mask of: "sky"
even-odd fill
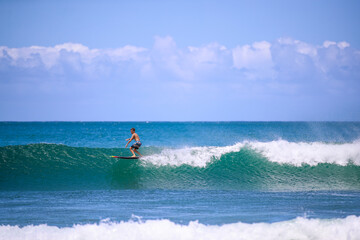
[[[145,0],[123,1],[104,1],[0,0],[0,121],[360,121],[360,1],[309,0],[257,1],[178,1]]]

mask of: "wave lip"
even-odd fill
[[[71,227],[60,228],[55,226],[41,225],[35,226],[31,225],[23,227],[13,226],[0,226],[0,240],[17,239],[76,239],[135,239],[139,240],[144,239],[148,240],[155,239],[215,239],[262,239],[266,240],[289,239],[322,239],[326,240],[330,239],[345,240],[360,239],[360,217],[354,216],[349,216],[343,219],[310,219],[299,217],[293,220],[273,223],[257,223],[249,224],[240,222],[231,224],[226,224],[221,226],[215,225],[205,225],[195,221],[185,225],[177,224],[168,220],[129,221],[125,222],[117,222],[103,221],[98,224],[75,225]]]
[[[237,152],[241,150],[245,145],[244,143],[238,143],[232,146],[218,147],[211,146],[201,147],[189,147],[178,149],[162,149],[161,153],[155,154],[148,156],[143,157],[142,160],[153,164],[159,166],[170,165],[175,166],[179,166],[184,164],[193,166],[198,167],[206,167],[208,163],[212,162],[215,159],[219,159],[222,155],[233,152]]]
[[[205,167],[214,160],[219,159],[224,155],[229,153],[241,151],[243,149],[250,149],[260,154],[268,160],[275,163],[299,166],[306,164],[313,166],[323,163],[335,164],[344,166],[350,163],[360,166],[360,140],[350,143],[342,143],[304,142],[290,142],[282,140],[268,142],[244,141],[231,146],[219,147],[208,146],[204,147],[196,147],[177,149],[165,149],[160,153],[144,157],[143,161],[151,163],[158,166],[170,165],[175,166],[179,166],[184,164],[199,167]]]
[[[289,164],[297,166],[301,166],[303,164],[314,166],[320,163],[327,163],[340,165],[344,166],[351,162],[356,165],[360,165],[360,141],[356,141],[351,143],[346,143],[338,144],[332,143],[312,142],[308,143],[304,142],[290,142],[282,140],[263,143],[264,142],[255,142],[248,144],[253,148],[263,154],[268,160],[273,162]]]

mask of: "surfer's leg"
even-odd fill
[[[136,156],[134,152],[134,150],[131,146],[130,149],[130,150],[132,153],[133,154],[132,157],[135,157]]]
[[[134,151],[141,156],[143,156],[136,150],[138,149],[134,148]]]

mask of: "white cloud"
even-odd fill
[[[172,37],[168,36],[164,37],[155,36],[154,40],[154,49],[155,49],[161,52],[166,53],[172,53],[176,51],[177,49],[176,44]]]
[[[233,56],[234,66],[239,69],[243,68],[254,69],[261,69],[265,67],[271,66],[273,64],[272,61],[271,53],[270,49],[271,45],[269,42],[264,41],[262,42],[256,42],[251,45],[253,46],[247,45],[241,46],[237,46],[233,51]]]
[[[291,38],[279,38],[276,42],[276,43],[285,47],[289,47],[294,49],[297,53],[302,53],[300,54],[308,55],[312,57],[315,57],[317,54],[317,46],[315,46],[311,44],[303,42],[299,40],[295,40]],[[327,42],[323,44],[327,45],[332,44],[332,42],[326,41]]]
[[[46,68],[50,68],[58,64],[63,60],[64,54],[76,55],[79,57],[79,61],[84,64],[91,64],[97,61],[98,58],[108,58],[112,61],[127,61],[132,60],[136,61],[142,58],[138,55],[147,50],[144,48],[132,46],[127,46],[115,49],[90,49],[82,44],[74,43],[65,43],[51,47],[34,46],[21,48],[16,48],[0,47],[0,58],[10,57],[10,64],[14,66],[27,67],[34,67],[42,63]],[[75,62],[73,57],[66,59],[70,64]],[[41,63],[37,61],[37,57],[41,59]]]
[[[9,67],[22,69],[21,74],[34,74],[35,68],[50,74],[66,74],[72,71],[87,78],[96,77],[103,78],[109,75],[117,75],[122,76],[126,73],[135,77],[161,79],[165,78],[169,81],[173,79],[207,81],[214,78],[229,79],[233,81],[260,80],[270,81],[276,80],[277,85],[283,81],[298,81],[318,78],[318,80],[340,79],[344,81],[349,78],[356,79],[359,75],[360,64],[358,50],[350,48],[350,44],[344,41],[340,42],[326,41],[320,46],[288,38],[280,38],[271,43],[266,41],[257,42],[247,45],[237,46],[231,49],[218,43],[211,43],[201,46],[189,46],[185,48],[179,48],[172,37],[155,37],[153,47],[149,49],[137,46],[128,45],[123,47],[111,49],[93,49],[78,43],[65,43],[50,47],[35,46],[19,48],[9,48],[5,46],[0,47],[0,70],[4,75]]]
[[[324,40],[323,47],[327,48],[331,46],[335,46],[335,44],[338,48],[343,49],[351,46],[350,45],[348,42],[344,41],[336,43],[337,42],[331,41],[325,41]]]
[[[340,42],[336,45],[341,49],[343,49],[347,47],[350,47],[350,44],[344,41]]]
[[[327,48],[333,45],[336,45],[336,42],[330,41],[324,41],[323,45],[326,49]]]
[[[156,36],[155,39],[153,48],[151,53],[152,65],[155,70],[159,69],[164,71],[169,71],[173,73],[183,79],[192,78],[192,72],[186,69],[182,68],[181,64],[182,64],[181,60],[183,59],[183,52],[177,48],[176,44],[172,37],[169,36],[163,37]]]
[[[162,69],[174,74],[175,76],[184,80],[192,80],[210,73],[215,69],[225,66],[228,57],[230,57],[229,51],[223,46],[216,43],[212,43],[199,47],[190,46],[184,49],[177,48],[175,41],[171,37],[167,36],[168,37],[155,37],[155,41],[154,46],[150,54],[152,61],[152,68]]]
[[[221,63],[221,59],[222,60],[220,55],[224,53],[227,50],[225,46],[220,45],[216,43],[212,43],[202,47],[197,47],[189,46],[188,49],[188,53],[189,57],[192,61],[192,63],[197,64],[217,64]]]
[[[271,43],[264,41],[260,42],[256,42],[251,45],[238,46],[232,50],[233,61],[234,67],[240,69],[246,70],[245,76],[251,79],[262,78],[272,78],[275,73],[273,69],[273,63],[271,49]]]

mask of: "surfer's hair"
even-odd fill
[[[135,133],[135,128],[132,128],[129,130],[133,130]]]

